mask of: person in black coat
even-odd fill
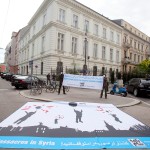
[[[60,92],[62,86],[64,75],[61,71],[61,73],[59,77],[59,84],[58,94],[59,96]],[[65,92],[65,87],[63,85],[63,94],[67,94]]]
[[[103,90],[105,93],[105,99],[107,99],[107,95],[108,87],[108,83],[106,75],[104,75],[103,78],[103,86],[101,91],[100,98],[104,97],[103,96]]]

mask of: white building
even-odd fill
[[[98,75],[102,73],[108,73],[112,71],[121,71],[121,43],[122,27],[121,27],[102,15],[74,0],[45,0],[30,20],[28,24],[29,29],[24,35],[21,39],[19,43],[19,59],[18,64],[20,72],[24,74],[31,73],[31,68],[30,66],[33,62],[33,74],[44,75],[52,71],[56,71],[60,72],[63,68],[64,73],[68,69],[73,69],[82,70],[85,63],[86,63],[88,70],[95,70]],[[87,36],[84,34],[87,33]],[[93,72],[90,73],[93,75]]]

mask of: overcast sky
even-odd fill
[[[149,13],[150,7],[150,0],[76,0],[96,11],[101,14],[110,19],[123,19],[125,20],[143,32],[149,36],[150,36],[150,11]],[[11,38],[11,33],[14,31],[18,32],[17,31],[27,25],[30,19],[43,1],[44,0],[0,0],[0,48],[4,48],[5,49],[7,44],[10,42]],[[4,50],[0,49],[0,63],[3,62],[4,56]]]

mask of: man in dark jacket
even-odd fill
[[[47,85],[51,84],[50,83],[50,73],[48,73],[47,76]]]
[[[105,91],[105,99],[107,99],[107,95],[108,87],[108,83],[106,75],[104,75],[103,78],[103,85],[100,96],[101,99],[103,95],[103,91]]]
[[[61,71],[61,73],[59,77],[59,85],[58,94],[59,96],[60,92],[63,82],[64,75]],[[67,94],[65,92],[65,87],[63,85],[63,94]]]

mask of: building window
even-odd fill
[[[141,56],[141,61],[143,61],[143,56]]]
[[[136,50],[136,41],[134,41],[134,47]]]
[[[113,41],[114,41],[114,34],[111,30],[110,35],[110,40]]]
[[[89,32],[89,21],[87,20],[85,20],[84,29],[85,32]]]
[[[130,60],[132,60],[132,53],[130,53]]]
[[[75,54],[77,53],[77,38],[73,37],[72,38],[72,53]]]
[[[78,16],[74,14],[73,17],[73,26],[76,28],[78,28]]]
[[[43,16],[43,26],[46,25],[46,11]]]
[[[36,25],[35,23],[33,26],[33,35],[35,35]]]
[[[43,62],[41,62],[41,75],[43,75]]]
[[[98,35],[98,25],[96,23],[94,26],[94,34],[97,35]]]
[[[93,53],[93,57],[96,58],[97,58],[98,46],[98,44],[94,43]]]
[[[106,59],[106,50],[105,46],[102,46],[102,59]]]
[[[138,43],[138,50],[140,50],[140,43]]]
[[[59,9],[59,21],[64,22],[65,22],[65,10],[61,9]]]
[[[113,61],[113,49],[110,49],[110,61]]]
[[[42,45],[41,50],[42,52],[45,51],[45,36],[42,37],[42,42],[41,47]]]
[[[134,62],[136,62],[136,54],[134,54]]]
[[[117,34],[117,42],[119,45],[120,41],[120,36],[121,35]]]
[[[127,36],[125,34],[124,39],[124,43],[127,43]]]
[[[119,62],[119,51],[117,51],[116,54],[116,62]]]
[[[140,61],[140,55],[138,55],[138,64]]]
[[[33,42],[32,47],[32,58],[34,55],[34,50],[35,46]]]
[[[64,49],[64,34],[60,33],[58,33],[58,42],[57,49],[63,51]]]
[[[107,39],[106,38],[106,28],[103,28],[103,38]]]
[[[132,47],[132,39],[130,39],[130,44]]]
[[[142,52],[143,51],[143,47],[144,47],[142,43],[141,48]]]

